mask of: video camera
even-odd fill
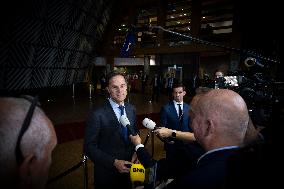
[[[248,57],[244,62],[246,67],[253,70],[249,71],[251,72],[240,71],[229,73],[229,75],[224,77],[219,83],[220,88],[225,88],[233,90],[242,96],[246,103],[252,120],[254,124],[264,126],[268,126],[272,121],[273,114],[278,113],[278,109],[279,105],[283,100],[284,88],[284,82],[277,82],[270,76],[266,72],[267,67],[263,64],[259,63],[256,59]],[[262,69],[252,69],[253,66],[257,66]]]

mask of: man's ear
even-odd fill
[[[26,156],[25,155],[23,163],[21,164],[19,168],[20,184],[22,186],[28,186],[32,184],[33,176],[34,173],[32,172],[34,171],[33,164],[35,163],[36,159],[34,155],[35,154],[30,154]]]
[[[214,130],[214,125],[212,120],[208,120],[206,121],[205,136],[209,136]]]

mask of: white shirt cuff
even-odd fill
[[[139,145],[135,146],[135,151],[139,150],[138,149],[138,148],[143,147],[145,146],[142,144],[137,144]]]

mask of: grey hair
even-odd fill
[[[6,98],[0,98],[0,157],[0,168],[1,166],[0,176],[3,174],[8,174],[9,171],[15,169],[16,165],[15,150],[16,143],[20,130],[25,118],[29,108],[31,104],[29,101],[22,98],[4,97]],[[39,107],[36,107],[28,129],[24,134],[21,142],[20,147],[24,157],[30,153],[35,155],[39,159],[44,157],[44,150],[45,146],[49,144],[51,137],[52,133],[48,126],[48,121],[50,121]]]

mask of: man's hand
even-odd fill
[[[131,162],[123,160],[119,160],[115,159],[114,164],[113,164],[117,169],[120,173],[128,173],[130,170],[130,168],[132,164]]]
[[[158,129],[154,130],[154,132],[157,136],[158,135],[163,138],[171,137],[173,131],[172,130],[165,127],[161,127]]]
[[[131,141],[135,146],[142,143],[140,142],[142,141],[139,135],[138,134],[134,136],[132,135],[129,136],[129,137]]]

